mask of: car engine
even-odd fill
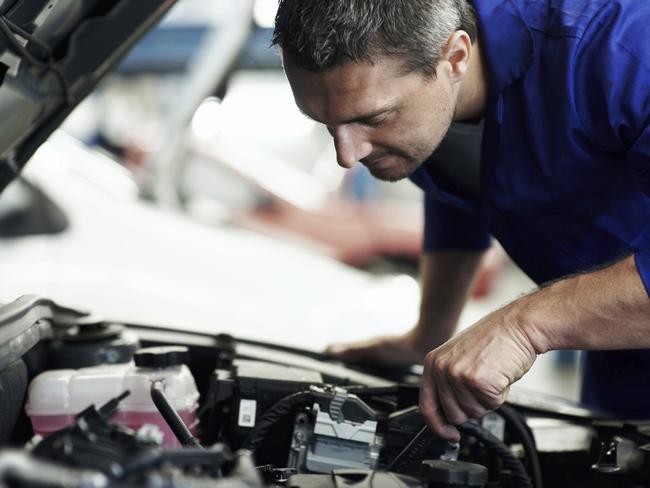
[[[109,323],[38,297],[25,297],[0,308],[0,487],[167,487],[171,488],[230,487],[285,487],[289,488],[364,487],[398,488],[403,487],[650,487],[650,430],[647,423],[610,418],[558,400],[512,393],[508,404],[479,420],[460,425],[461,441],[456,445],[437,438],[426,428],[417,408],[418,376],[411,371],[373,371],[345,366],[322,355],[219,335],[209,335],[130,324]]]

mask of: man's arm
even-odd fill
[[[650,300],[639,275],[634,258],[630,257],[601,270],[565,279],[527,295],[494,312],[426,356],[420,400],[420,408],[429,426],[439,435],[450,440],[457,440],[460,434],[453,426],[474,418],[479,418],[505,401],[509,386],[529,370],[538,355],[554,349],[617,349],[650,347]]]
[[[421,300],[419,320],[412,333],[419,341],[432,347],[437,347],[447,341],[453,334],[456,328],[458,320],[470,292],[484,252],[480,251],[438,251],[424,253],[421,259],[420,277],[421,281]]]
[[[420,318],[415,327],[403,335],[374,338],[366,341],[330,346],[328,352],[341,360],[357,362],[368,362],[390,364],[410,364],[422,362],[427,352],[443,343],[452,336],[473,281],[483,252],[479,251],[432,251],[424,253],[420,260],[421,295]]]

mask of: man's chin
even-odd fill
[[[411,168],[412,167],[406,168],[369,168],[369,172],[370,172],[372,176],[380,180],[388,182],[396,182],[404,179],[410,177],[414,173],[418,166]]]

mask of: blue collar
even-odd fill
[[[523,18],[516,0],[497,1],[493,0],[474,0],[474,5],[478,15],[479,35],[482,43],[481,48],[485,56],[490,74],[491,90],[499,92],[523,76],[531,64],[535,54],[535,47],[533,37],[529,28]]]

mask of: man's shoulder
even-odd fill
[[[540,1],[520,0],[512,0],[516,5],[522,18],[529,28],[553,36],[583,37],[590,30],[603,28],[616,30],[625,29],[629,22],[635,19],[646,18],[650,13],[650,2],[635,0],[544,0]]]
[[[498,91],[510,85],[537,63],[547,66],[558,65],[572,65],[577,59],[598,57],[601,50],[622,45],[624,49],[636,51],[631,54],[639,59],[646,58],[648,43],[639,41],[648,37],[647,29],[650,24],[650,1],[644,0],[507,0],[497,2],[493,0],[474,0],[482,33],[483,46],[494,86]]]

